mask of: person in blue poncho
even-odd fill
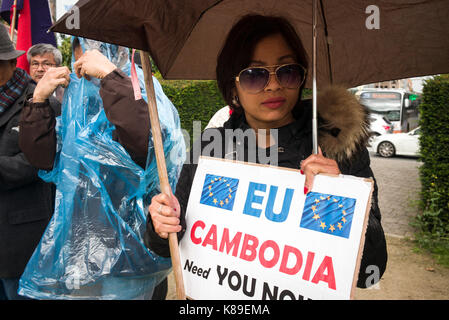
[[[84,76],[101,79],[100,95],[106,108],[107,119],[116,126],[116,136],[121,145],[129,152],[134,161],[144,168],[147,154],[139,154],[134,151],[145,149],[148,144],[150,130],[149,115],[146,102],[142,99],[139,103],[139,108],[126,109],[127,103],[134,100],[132,85],[128,76],[97,50],[88,51],[78,58],[74,65],[75,71],[79,77]],[[56,150],[56,134],[54,130],[56,123],[53,117],[45,117],[48,125],[31,126],[45,116],[45,111],[52,115],[51,111],[47,110],[47,100],[51,96],[58,86],[68,86],[70,81],[70,71],[66,66],[57,68],[50,68],[36,87],[32,100],[29,100],[22,114],[22,133],[20,137],[20,145],[30,162],[40,169],[49,170],[53,167],[54,157]],[[81,46],[75,44],[74,49],[76,59]]]
[[[95,41],[75,38],[73,42],[74,55],[73,74],[65,67],[49,69],[37,86],[31,99],[27,101],[21,115],[19,144],[30,163],[41,169],[40,176],[45,180],[54,181],[57,186],[55,214],[21,278],[19,293],[36,299],[164,299],[167,292],[167,275],[170,269],[170,260],[156,255],[143,244],[146,216],[145,207],[153,195],[158,193],[158,178],[150,130],[150,122],[142,71],[137,69],[143,98],[137,100],[130,76],[129,49]],[[185,156],[185,147],[180,128],[177,111],[165,95],[159,83],[153,77],[159,111],[170,182],[174,190]],[[62,109],[62,116],[57,118],[49,107],[48,99],[58,86],[66,87]]]

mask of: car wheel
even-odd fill
[[[379,134],[381,133],[376,132],[372,132],[370,138],[369,136],[368,142],[370,146],[373,144],[375,138],[381,135]]]
[[[378,147],[378,152],[380,156],[387,158],[394,156],[395,152],[395,148],[393,144],[391,142],[385,141],[383,142],[381,142]]]

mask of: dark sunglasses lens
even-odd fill
[[[268,70],[261,68],[250,68],[243,71],[240,75],[239,80],[241,87],[245,90],[249,92],[255,92],[253,93],[259,92],[264,89],[267,83],[269,78],[269,74]]]
[[[277,70],[276,75],[278,79],[280,84],[284,87],[289,88],[299,88],[303,80],[304,76],[304,71],[300,66],[295,64],[290,64],[292,65],[287,65],[282,67]]]

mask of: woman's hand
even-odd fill
[[[313,186],[314,176],[320,173],[326,173],[330,174],[337,175],[341,174],[337,162],[334,160],[324,157],[322,153],[321,148],[319,148],[319,154],[313,154],[306,159],[301,163],[301,173],[305,174],[304,194],[306,194],[311,190]]]
[[[97,50],[89,50],[84,53],[74,64],[74,70],[78,78],[84,77],[90,81],[90,77],[94,77],[99,79],[103,79],[105,77],[110,73],[116,69],[116,66]]]
[[[180,206],[177,198],[173,195],[170,197],[164,194],[158,194],[152,198],[152,201],[149,207],[149,211],[153,224],[155,232],[162,238],[167,239],[169,233],[175,233],[180,232],[182,228],[180,224]]]
[[[60,85],[64,87],[68,86],[70,79],[70,70],[66,67],[60,67],[56,68],[49,68],[41,79],[36,86],[33,95],[33,103],[39,103],[43,102],[51,96],[56,89]]]

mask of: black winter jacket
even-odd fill
[[[19,133],[20,129],[19,122],[21,111],[27,99],[31,97],[35,87],[33,83],[29,83],[23,94],[0,117],[0,278],[16,278],[20,276],[39,241],[53,213],[55,187],[43,181],[37,175],[38,170],[31,165],[19,147]],[[58,115],[60,114],[60,103],[52,98],[50,104],[54,112]]]
[[[325,155],[336,160],[342,174],[374,179],[374,188],[371,207],[357,286],[362,288],[366,287],[366,279],[373,273],[367,272],[367,267],[371,265],[379,266],[380,276],[385,272],[387,257],[386,242],[381,223],[381,215],[378,205],[378,190],[370,164],[369,154],[365,146],[369,136],[366,110],[345,90],[334,88],[322,94],[318,97],[319,119],[319,139],[320,145]],[[305,101],[295,115],[296,121],[278,130],[278,166],[283,167],[298,169],[302,161],[312,154],[312,110],[310,101]],[[203,155],[222,158],[235,158],[246,161],[250,160],[247,155],[248,145],[237,138],[231,142],[234,146],[230,153],[225,140],[225,129],[232,129],[249,129],[244,116],[234,114],[220,129],[208,129],[203,132],[203,137],[210,136],[210,130],[216,130],[220,132],[223,149],[220,155],[204,154],[205,148],[210,142],[199,138],[196,142],[201,144],[201,148],[192,147],[192,150],[201,150]],[[197,166],[199,154],[195,155],[191,152],[189,157],[190,163],[184,164],[176,188],[175,194],[181,206],[181,219],[182,231],[178,233],[178,239],[182,239],[186,228],[185,215],[190,192]],[[147,229],[145,235],[145,244],[156,253],[167,258],[170,255],[168,241],[159,237],[155,232],[149,214],[147,222]],[[334,116],[333,112],[339,109],[345,115]],[[243,143],[245,147],[241,149],[234,147]],[[238,150],[244,150],[244,154],[238,154]],[[255,162],[260,163],[258,158]],[[335,147],[336,143],[339,147]]]

